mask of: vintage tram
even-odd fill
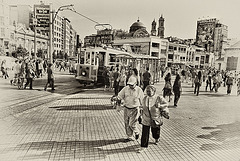
[[[125,67],[123,68],[133,67],[138,68],[141,74],[141,69],[145,68],[145,66],[150,66],[150,68],[154,74],[153,80],[160,76],[160,72],[158,77],[157,74],[156,76],[158,69],[156,68],[160,67],[160,60],[155,57],[151,57],[146,55],[139,55],[127,52],[123,49],[118,49],[110,47],[88,47],[86,48],[82,48],[78,58],[78,63],[76,69],[76,78],[80,83],[85,85],[89,84],[93,84],[95,85],[99,84],[103,84],[103,79],[104,81],[102,74],[104,70],[104,67],[118,66],[120,68]]]

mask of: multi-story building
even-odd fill
[[[168,51],[168,55],[167,66],[171,67],[172,66],[176,65],[178,66],[182,66],[187,65],[187,60],[189,65],[191,64],[191,58],[189,62],[188,56],[190,57],[192,53],[188,53],[188,49],[189,47],[187,45],[174,42],[169,41],[171,42],[169,42]]]
[[[9,11],[9,7],[6,0],[0,0],[0,53],[1,55],[5,55],[9,53],[9,47],[10,35],[10,31],[8,27],[9,25],[9,16],[10,18]]]
[[[34,43],[35,35],[33,31],[28,28],[25,27],[25,25],[19,24],[18,24],[14,32],[15,32],[14,38],[16,46],[16,49],[20,47],[26,49],[26,50],[29,54],[29,56],[34,55]],[[38,33],[36,33],[36,46],[37,52],[40,50],[42,50],[43,54],[42,56],[43,58],[47,58],[47,54],[48,44],[49,39],[48,36]]]
[[[58,55],[63,53],[64,45],[63,47],[64,41],[64,35],[63,24],[63,20],[64,18],[59,15],[56,15],[54,22],[53,30],[54,44],[53,42],[54,46],[54,54]]]
[[[41,48],[47,44],[49,44],[45,46],[49,46],[50,19],[51,16],[55,18],[54,21],[52,30],[53,32],[53,47],[56,54],[62,53],[63,54],[70,54],[70,47],[71,49],[71,55],[75,55],[72,53],[76,53],[76,43],[77,39],[76,32],[71,26],[70,30],[70,22],[67,18],[63,18],[58,12],[58,15],[53,15],[51,11],[51,6],[43,3],[36,5],[32,8],[31,6],[27,5],[8,5],[7,0],[0,0],[0,53],[5,54],[5,55],[14,51],[19,45],[24,48],[30,53],[35,52],[31,44],[34,43],[34,32],[36,27],[36,42],[37,50]],[[36,24],[32,23],[34,18],[36,18]],[[45,41],[48,40],[48,42]]]
[[[15,24],[19,24],[20,23],[25,25],[27,29],[28,28],[31,26],[32,15],[33,13],[33,8],[29,5],[10,5],[9,7],[10,11],[10,15],[11,19],[10,20],[10,24],[15,25]]]
[[[216,25],[214,37],[214,52],[218,59],[219,58],[225,57],[224,56],[224,49],[225,49],[227,45],[228,31],[228,27],[225,25],[219,23],[217,24]]]
[[[64,18],[63,21],[63,53],[68,55],[69,57],[69,53],[70,37],[70,20],[66,18]]]
[[[75,57],[77,54],[77,33],[73,28],[71,24],[70,26],[70,33],[69,48],[69,56],[71,57]]]
[[[214,54],[212,53],[206,52],[206,49],[201,47],[193,46],[195,50],[192,63],[192,66],[197,69],[201,69],[209,67],[214,67]]]
[[[214,52],[214,44],[215,32],[216,26],[219,22],[220,21],[215,18],[211,19],[206,19],[197,21],[197,25],[196,40],[196,44],[197,46],[205,48],[207,52]]]
[[[193,40],[185,40],[174,37],[168,37],[169,42],[168,55],[168,66],[176,66],[181,68],[185,68],[185,66],[193,67],[199,69],[205,68],[210,66],[214,66],[213,61],[214,63],[213,57],[214,57],[213,53],[206,52],[206,49],[202,47],[196,47],[198,46],[194,45]]]
[[[240,71],[240,41],[237,42],[229,47],[225,49],[224,65],[226,65],[222,68],[224,69],[232,71]]]
[[[197,27],[196,40],[196,44],[198,47],[202,47],[205,48],[206,52],[210,53],[214,53],[214,66],[216,66],[220,70],[223,62],[224,52],[224,47],[225,49],[227,45],[227,41],[228,28],[227,26],[222,24],[215,18],[212,19],[206,19],[197,21]]]

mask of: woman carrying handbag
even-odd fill
[[[150,129],[151,127],[152,136],[155,140],[155,144],[157,144],[159,142],[160,134],[160,127],[163,123],[162,121],[162,117],[169,119],[169,116],[168,103],[164,98],[157,95],[156,94],[156,89],[154,86],[150,85],[148,85],[145,90],[146,94],[147,95],[143,98],[142,107],[142,131],[141,144],[141,148],[137,151],[140,153],[144,151],[148,146],[149,142],[149,137]]]

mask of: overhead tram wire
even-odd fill
[[[98,22],[80,13],[76,11],[74,7],[73,6],[70,8],[68,9],[75,13],[93,22],[97,24],[95,25],[99,25],[105,28],[106,30],[106,26],[103,26],[107,24],[101,24]],[[111,26],[110,23],[109,25]]]

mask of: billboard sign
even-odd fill
[[[216,25],[218,21],[215,19],[208,19],[206,20],[202,20],[197,22],[197,28],[196,43],[197,45],[206,49],[206,51],[211,52],[213,52],[214,42],[214,36]]]
[[[49,31],[50,23],[50,5],[34,5],[34,14],[37,21],[36,29],[42,31]]]

